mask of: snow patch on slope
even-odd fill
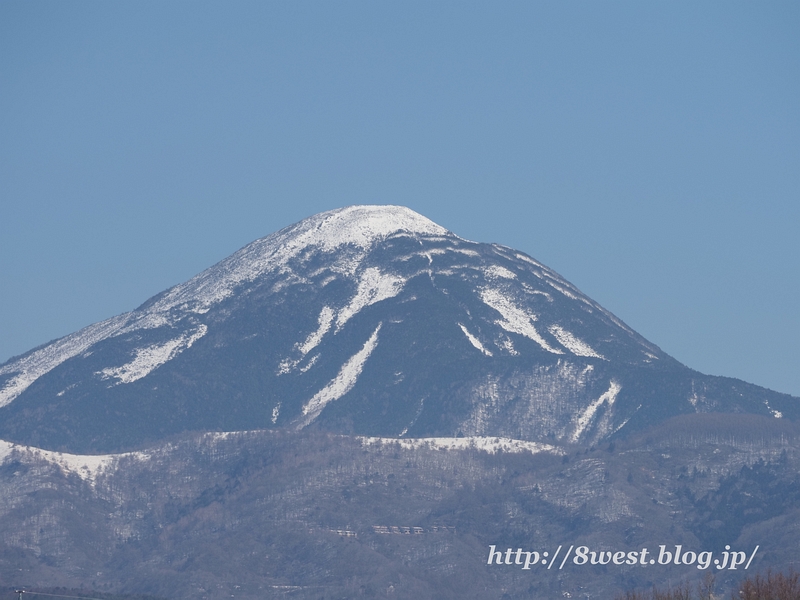
[[[565,354],[562,350],[550,346],[534,327],[533,323],[536,319],[535,315],[515,305],[512,300],[494,288],[484,288],[481,292],[482,301],[502,315],[503,319],[495,322],[508,332],[515,333],[525,336],[539,344],[544,350],[556,354]]]
[[[487,356],[493,356],[492,352],[485,348],[477,337],[471,334],[463,324],[457,323],[471,344],[477,349]]]
[[[491,265],[484,270],[485,275],[489,278],[495,278],[516,279],[517,275],[510,270],[506,268],[499,265]]]
[[[121,383],[129,383],[141,379],[191,346],[196,341],[205,335],[208,329],[206,325],[202,324],[194,332],[185,334],[177,338],[161,344],[157,344],[141,348],[137,348],[134,360],[119,367],[105,368],[95,374],[101,375],[102,379],[117,378],[116,386]]]
[[[587,344],[576,337],[571,333],[558,325],[553,325],[549,327],[550,333],[555,337],[560,344],[569,350],[574,354],[578,356],[599,358],[604,359],[604,357],[595,351]]]
[[[783,418],[783,416],[782,412],[772,409],[769,404],[767,400],[763,400],[766,407],[772,415],[774,418],[779,419]]]
[[[343,365],[337,376],[322,389],[314,395],[302,409],[303,417],[299,428],[305,427],[317,417],[328,403],[339,399],[352,389],[361,373],[365,363],[377,344],[378,336],[382,323],[381,322],[361,349]]]
[[[298,349],[304,356],[317,346],[330,328],[333,321],[334,313],[330,307],[324,306],[321,311],[318,320],[318,329],[310,334],[308,338],[300,345]]]
[[[398,295],[402,290],[406,280],[393,274],[383,273],[376,267],[369,267],[361,275],[356,293],[347,306],[340,310],[336,320],[336,326],[337,332],[351,318],[365,307]]]
[[[506,350],[510,355],[515,356],[519,356],[520,353],[516,350],[511,339],[504,335],[496,341],[496,345],[500,348]]]
[[[474,250],[463,248],[455,248],[451,251],[456,252],[467,256],[474,257],[480,257],[480,253]]]
[[[296,367],[310,351],[317,347],[326,333],[330,330],[335,314],[332,308],[325,306],[322,309],[318,318],[318,326],[316,330],[309,334],[305,341],[295,345],[295,350],[299,351],[301,355],[299,359],[286,358],[281,361],[277,374],[280,375],[288,373]],[[308,365],[301,369],[304,373],[315,363],[318,355],[312,359]]]
[[[592,421],[596,412],[603,403],[607,403],[609,408],[612,407],[621,388],[619,384],[612,380],[609,389],[605,392],[596,400],[589,405],[578,418],[576,423],[576,427],[571,437],[572,443],[577,442],[580,437]]]
[[[519,259],[527,262],[533,265],[542,269],[546,269],[546,267],[537,261],[528,256],[518,252],[515,252],[514,255]]]

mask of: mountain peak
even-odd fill
[[[370,247],[375,242],[401,232],[415,234],[439,236],[451,234],[447,230],[420,214],[406,207],[391,205],[354,205],[317,214],[275,234],[275,238],[290,234],[298,244],[320,246],[328,252],[346,244],[352,244],[365,249]]]
[[[254,280],[265,273],[286,271],[290,261],[309,249],[328,254],[346,246],[355,247],[362,256],[376,243],[399,233],[429,236],[456,236],[427,218],[406,207],[390,205],[354,205],[317,214],[249,244],[232,255],[186,282],[171,289],[153,308],[163,311],[185,302],[192,302],[207,307],[229,296],[237,285]],[[361,261],[355,260],[342,265],[345,270],[354,268]]]

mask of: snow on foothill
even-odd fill
[[[26,458],[43,461],[59,466],[63,471],[75,474],[94,485],[97,476],[123,458],[129,457],[140,460],[145,460],[149,458],[149,454],[142,452],[134,452],[115,454],[93,455],[80,455],[50,451],[34,447],[15,444],[0,439],[0,464],[3,464],[10,455],[15,452]]]

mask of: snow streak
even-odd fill
[[[381,322],[361,349],[343,365],[337,376],[322,389],[314,395],[302,409],[303,417],[299,428],[307,426],[319,415],[328,403],[339,399],[352,389],[361,373],[365,363],[377,344],[378,336],[382,323]]]
[[[196,341],[205,335],[208,329],[206,325],[201,324],[195,332],[188,333],[162,344],[158,344],[136,349],[136,355],[133,361],[119,367],[105,368],[95,374],[101,375],[102,379],[118,378],[117,384],[124,383],[130,383],[144,377],[188,348]]]
[[[288,358],[282,360],[279,366],[278,375],[286,374],[295,368],[311,350],[318,346],[324,336],[329,330],[334,318],[334,310],[325,305],[322,309],[318,318],[318,328],[308,336],[304,342],[295,345],[295,349],[300,352],[301,357],[295,360]],[[315,356],[307,366],[300,370],[304,372],[308,370],[316,360]]]
[[[386,273],[382,273],[377,267],[371,267],[364,270],[361,276],[356,293],[347,306],[340,310],[336,322],[337,332],[352,317],[366,307],[399,294],[402,290],[405,280],[400,277]]]
[[[609,389],[605,392],[596,400],[590,404],[578,418],[576,424],[576,428],[571,437],[572,443],[577,442],[580,437],[591,422],[596,412],[603,403],[607,403],[609,408],[612,407],[621,388],[619,384],[612,380]]]
[[[485,348],[477,337],[471,334],[463,324],[457,323],[471,344],[477,349],[487,356],[492,356],[492,352],[491,352]]]
[[[578,356],[600,358],[605,358],[595,351],[587,344],[576,337],[571,333],[558,325],[553,325],[549,327],[550,333],[557,339],[560,344],[569,350],[574,354]]]
[[[307,354],[320,343],[326,332],[329,330],[333,320],[334,312],[330,307],[324,306],[321,311],[318,320],[318,329],[310,334],[308,337],[298,348],[303,355]]]
[[[536,319],[536,316],[517,306],[506,296],[496,289],[492,288],[484,288],[481,292],[482,301],[502,315],[503,319],[495,322],[508,332],[520,334],[538,343],[544,350],[556,354],[564,354],[564,352],[549,345],[545,339],[538,333],[533,324]]]

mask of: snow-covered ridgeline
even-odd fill
[[[299,428],[307,426],[318,416],[329,402],[337,400],[350,391],[355,384],[363,369],[365,362],[377,345],[379,332],[383,324],[380,323],[361,349],[343,365],[336,377],[310,399],[302,409],[303,418],[300,423]]]
[[[98,476],[116,466],[120,460],[127,458],[142,461],[169,454],[176,449],[170,444],[145,451],[92,455],[82,455],[51,451],[0,440],[0,466],[12,457],[25,462],[32,461],[41,461],[57,466],[66,473],[71,473],[92,484],[96,482]],[[456,438],[437,437],[433,438],[388,438],[359,436],[355,438],[365,445],[397,444],[406,449],[428,448],[438,450],[453,450],[473,448],[491,453],[502,452],[518,453],[523,452],[537,453],[544,452],[563,454],[563,450],[548,444],[498,437],[483,437],[479,436]],[[254,430],[250,431],[210,432],[198,437],[198,442],[212,445],[241,435],[271,435],[269,430]]]
[[[139,460],[146,460],[151,456],[144,452],[132,452],[115,454],[93,455],[80,455],[50,451],[34,447],[15,444],[0,439],[0,464],[4,464],[7,459],[15,452],[24,459],[40,460],[60,467],[63,471],[76,474],[86,481],[94,484],[97,476],[107,469],[114,466],[120,459],[129,457]]]
[[[120,332],[130,319],[130,313],[128,313],[94,324],[54,342],[0,368],[0,375],[15,373],[0,391],[0,407],[7,405],[12,401],[37,379],[65,361],[87,350],[96,343]]]
[[[15,361],[11,361],[0,369],[0,375],[15,373],[0,390],[0,407],[7,405],[39,378],[69,359],[85,352],[102,340],[143,329],[152,329],[173,324],[181,316],[143,311],[132,311],[89,326],[43,347],[36,351]],[[201,323],[192,333],[184,334],[172,341],[138,350],[137,355],[133,362],[116,369],[103,369],[103,375],[117,377],[116,371],[120,373],[121,382],[133,381],[145,375],[190,346],[207,332],[207,327]],[[165,359],[159,362],[159,358],[167,355]],[[141,376],[134,376],[141,371]]]
[[[659,352],[659,349],[642,338],[633,330],[613,314],[586,296],[576,287],[553,270],[521,252],[513,251],[513,256],[538,268],[532,272],[545,281],[548,285],[568,298],[582,302],[591,308],[598,311],[606,317],[615,325],[626,331],[630,336],[636,338],[642,346],[653,352]],[[657,360],[658,356],[652,355]]]
[[[502,437],[491,437],[477,436],[456,438],[450,437],[412,438],[359,437],[363,445],[379,445],[398,444],[401,448],[411,450],[425,448],[436,450],[454,450],[475,449],[494,454],[498,452],[517,453],[527,452],[532,454],[544,452],[560,455],[564,453],[560,448],[547,444]]]

